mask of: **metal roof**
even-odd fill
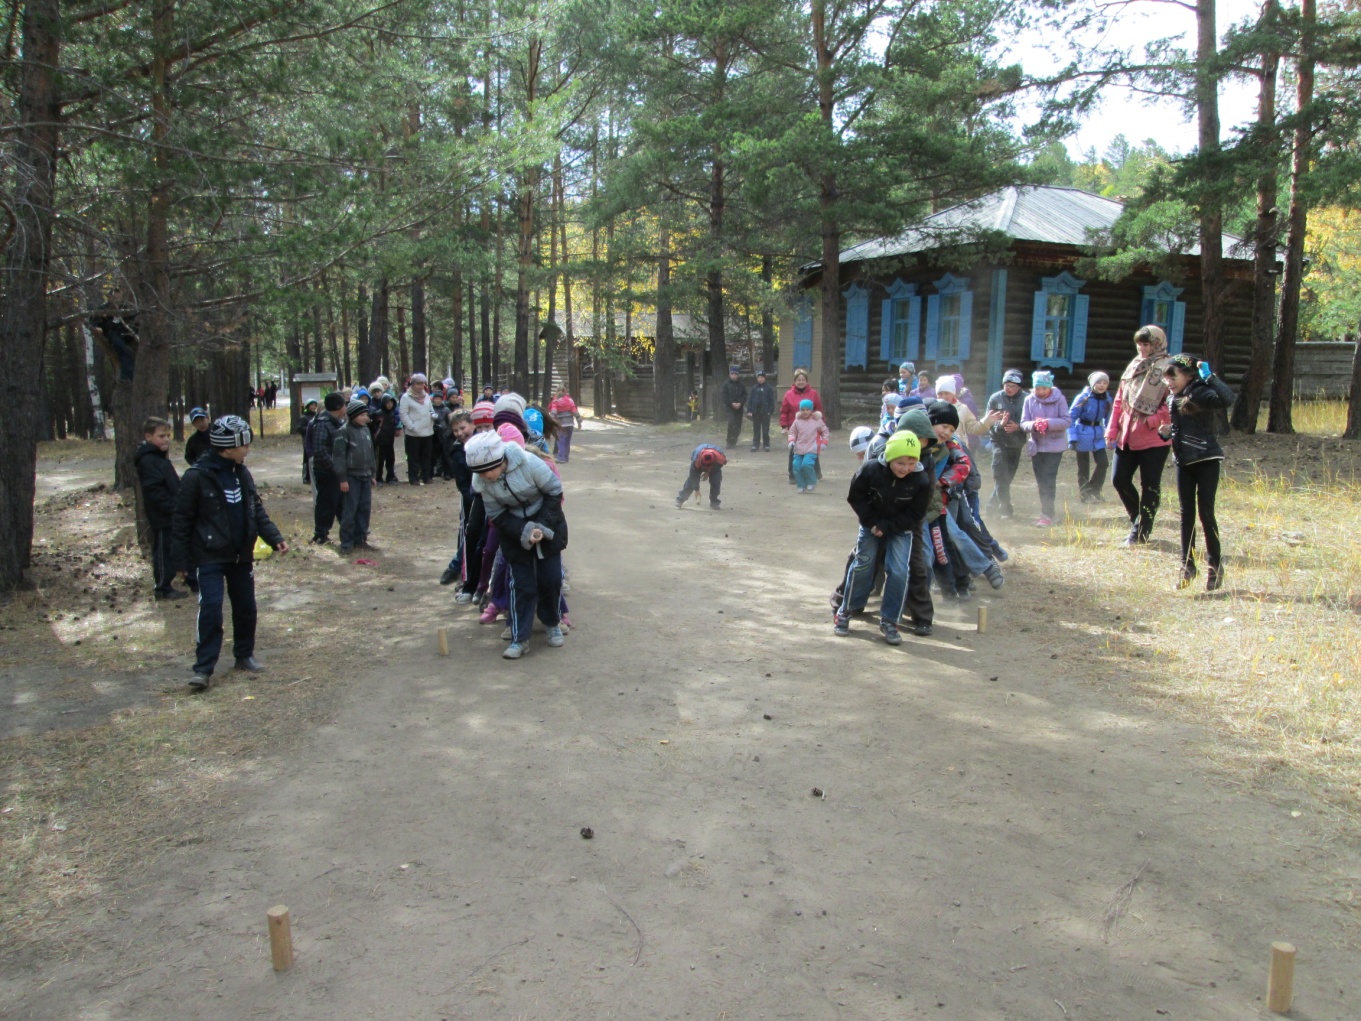
[[[1111,228],[1123,210],[1123,203],[1074,188],[1058,186],[1012,186],[932,214],[895,237],[873,239],[848,248],[840,254],[841,264],[910,254],[974,240],[980,232],[1000,232],[1015,240],[1077,246],[1089,246],[1093,233]],[[1224,254],[1226,258],[1250,258],[1251,252],[1240,238],[1224,234]],[[1198,245],[1185,254],[1199,255]]]

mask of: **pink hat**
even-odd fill
[[[507,422],[500,425],[496,431],[503,441],[507,443],[513,443],[523,449],[525,446],[525,440],[519,430],[513,425]]]

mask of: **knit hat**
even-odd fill
[[[954,406],[945,401],[935,401],[930,404],[927,409],[930,422],[933,426],[943,424],[949,425],[958,430],[960,420],[958,412]]]
[[[544,423],[544,417],[542,412],[537,408],[530,407],[525,410],[523,418],[530,431],[542,435]]]
[[[209,417],[206,411],[201,407],[194,407],[190,413],[190,420],[191,424],[198,419],[201,418],[207,419]]]
[[[1032,386],[1037,387],[1044,387],[1053,388],[1055,381],[1054,376],[1052,372],[1047,370],[1037,370],[1032,373]]]
[[[504,422],[496,428],[495,433],[506,443],[516,445],[523,449],[526,445],[526,441],[522,432],[513,424],[509,422]]]
[[[1100,382],[1105,382],[1109,384],[1110,379],[1107,373],[1100,371],[1095,371],[1089,375],[1087,381],[1089,387],[1093,387]]]
[[[934,388],[938,394],[943,392],[947,392],[957,394],[958,388],[954,375],[944,375],[937,378]]]
[[[425,374],[417,372],[411,376],[409,382],[412,383],[427,383],[428,381]]]
[[[1010,369],[1004,373],[1002,380],[1003,384],[1012,383],[1022,386],[1024,385],[1024,376],[1020,370]]]
[[[493,409],[496,414],[508,410],[513,411],[522,420],[527,403],[521,395],[513,392],[504,393],[495,401]]]
[[[447,378],[442,381],[443,385],[446,390],[452,389],[454,386],[454,380],[451,378]]]
[[[1191,356],[1186,354],[1178,354],[1170,357],[1168,369],[1170,371],[1174,367],[1186,374],[1195,376],[1197,374],[1198,364],[1198,360]]]
[[[368,412],[369,408],[365,401],[356,398],[350,401],[346,408],[347,417],[351,422],[360,415]]]
[[[915,363],[911,361],[905,361],[900,364],[899,368],[900,370],[905,369],[914,374],[916,373]]]
[[[314,399],[306,402],[304,406],[304,410],[312,409],[318,405],[318,401]],[[195,409],[196,411],[200,411],[202,409]],[[192,417],[190,421],[193,421]]]
[[[729,374],[740,374],[740,367],[736,365],[729,365]]]
[[[353,397],[358,398],[367,398],[369,395],[367,388],[361,386],[353,392]]]
[[[909,430],[901,430],[894,433],[887,441],[884,451],[883,458],[886,463],[902,457],[909,457],[920,458],[921,445],[916,435]]]
[[[900,411],[907,408],[925,404],[921,397],[914,395],[903,395],[898,398],[897,407]]]
[[[874,436],[874,431],[866,426],[860,426],[852,430],[849,439],[850,450],[854,453],[860,453],[867,450]]]
[[[812,410],[814,407],[814,402],[810,399],[805,398],[800,401],[799,406],[800,411]]]
[[[492,405],[484,402],[479,402],[473,406],[470,412],[470,417],[474,426],[481,425],[492,424],[494,420],[494,414]]]
[[[213,448],[222,449],[249,446],[252,441],[252,434],[249,424],[241,417],[234,415],[227,415],[214,422],[209,431],[210,444]]]
[[[493,432],[477,433],[464,444],[465,458],[469,469],[475,473],[481,473],[496,468],[505,462],[505,445],[500,436]]]
[[[324,408],[328,411],[334,411],[339,410],[344,407],[346,403],[345,399],[341,393],[333,391],[325,396],[324,401]]]
[[[759,369],[756,373],[756,378],[761,379],[766,378],[767,372],[763,369]]]

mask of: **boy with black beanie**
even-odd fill
[[[343,500],[341,481],[334,464],[334,452],[335,438],[345,422],[345,399],[340,392],[332,392],[325,396],[323,413],[318,415],[311,428],[310,436],[313,453],[311,471],[314,502],[314,533],[309,542],[316,545],[326,545],[329,541],[329,533],[341,511]]]

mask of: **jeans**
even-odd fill
[[[768,451],[770,447],[770,414],[755,414],[751,415],[753,433],[752,444],[752,451],[762,449]]]
[[[1038,452],[1032,456],[1032,467],[1038,488],[1042,517],[1053,519],[1055,515],[1056,484],[1063,453],[1064,452]]]
[[[1116,451],[1112,473],[1112,485],[1122,502],[1139,539],[1146,540],[1152,531],[1161,499],[1161,480],[1170,446],[1160,446],[1139,450],[1121,448]],[[1140,476],[1140,488],[1136,489],[1132,480],[1137,469]]]
[[[574,427],[570,425],[564,426],[559,423],[559,431],[556,443],[555,457],[558,462],[565,463],[569,460]]]
[[[816,485],[818,480],[815,464],[817,456],[816,452],[794,455],[794,468],[795,476],[798,486],[803,489],[813,489]]]
[[[1084,500],[1099,498],[1108,470],[1108,458],[1106,449],[1097,449],[1090,452],[1078,450],[1076,454],[1080,495]]]
[[[250,657],[254,652],[257,611],[253,579],[253,564],[247,563],[202,565],[198,570],[199,584],[195,673],[212,675],[219,657],[224,637],[223,620],[224,589],[232,604],[233,654],[238,659]]]
[[[743,412],[739,409],[727,408],[727,438],[726,446],[730,450],[736,446],[741,432],[743,421]]]
[[[340,481],[337,475],[317,469],[314,461],[312,473],[312,485],[314,497],[314,539],[328,539],[330,531],[342,509],[342,494],[339,487]]]
[[[342,548],[352,547],[367,540],[370,525],[372,490],[372,479],[368,477],[348,476],[349,491],[342,512],[340,539]]]
[[[886,575],[880,610],[881,621],[896,625],[900,619],[906,599],[913,551],[913,534],[899,533],[877,536],[868,528],[861,526],[854,555],[847,573],[841,606],[837,611],[839,617],[849,617],[852,607],[865,607],[872,586],[876,559],[881,545],[885,548],[884,570]]]
[[[1015,475],[1018,471],[1022,448],[994,445],[991,462],[994,484],[994,488],[989,500],[989,506],[998,506],[1003,516],[1010,517],[1013,513],[1010,488]]]
[[[677,504],[683,504],[688,497],[699,490],[702,476],[701,471],[692,465],[686,481],[677,496]],[[709,473],[709,502],[711,507],[719,508],[722,479],[722,466],[714,466]]]
[[[421,482],[427,483],[433,480],[434,436],[421,437],[406,435],[404,439],[404,450],[407,461],[408,475],[408,482],[414,484]]]
[[[548,628],[559,626],[562,579],[561,554],[550,554],[541,558],[536,555],[527,562],[514,561],[509,563],[511,580],[509,613],[512,631],[512,641],[519,643],[528,642],[535,615]]]
[[[1218,459],[1209,459],[1178,466],[1177,475],[1178,491],[1181,509],[1181,552],[1183,564],[1191,564],[1194,560],[1196,518],[1198,514],[1204,536],[1208,563],[1215,568],[1219,566],[1222,554],[1215,511],[1215,502],[1222,462]]]
[[[943,517],[945,531],[958,554],[960,560],[972,575],[981,575],[993,564],[992,560],[965,532],[955,518],[953,505]],[[966,515],[968,511],[967,505],[960,503],[960,507]]]

